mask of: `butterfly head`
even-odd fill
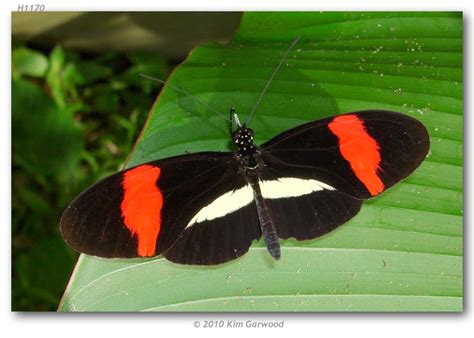
[[[249,147],[253,146],[254,132],[252,129],[248,128],[244,125],[243,126],[239,126],[232,134],[232,139],[233,141],[239,149],[242,148]]]
[[[256,169],[258,166],[259,158],[257,146],[253,144],[254,135],[254,131],[244,125],[238,127],[232,134],[232,141],[237,147],[236,155],[241,159],[244,166],[248,169]]]
[[[251,164],[248,165],[253,167],[256,162],[253,158],[257,156],[257,147],[253,143],[254,135],[254,131],[246,126],[246,123],[241,124],[237,114],[234,108],[230,108],[230,131],[232,142],[236,145],[237,149],[236,154],[239,158],[243,159],[246,167],[247,167],[247,162]],[[233,127],[233,124],[235,124],[236,129],[232,131]]]

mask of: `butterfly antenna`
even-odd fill
[[[270,85],[273,80],[274,77],[277,73],[285,60],[292,49],[296,44],[299,41],[300,37],[297,37],[291,44],[283,56],[278,65],[274,70],[266,84],[260,96],[256,102],[252,110],[245,121],[244,125],[248,124],[256,109],[266,92]]]
[[[142,73],[139,75],[150,80],[156,81],[160,83],[164,84],[172,89],[177,92],[179,92],[186,95],[190,97],[200,104],[206,107],[216,113],[227,121],[228,120],[226,116],[213,107],[201,100],[197,97],[175,85],[170,84],[170,83],[163,80],[146,75]]]

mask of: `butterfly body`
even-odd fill
[[[256,208],[261,231],[268,250],[272,257],[276,259],[280,259],[281,251],[278,236],[275,227],[264,198],[262,196],[261,188],[259,183],[260,173],[260,168],[265,165],[262,162],[261,153],[259,149],[253,142],[254,131],[245,126],[238,126],[237,130],[232,134],[232,138],[237,147],[235,154],[240,164],[241,168],[240,172],[243,172],[247,181],[252,189],[254,201]]]

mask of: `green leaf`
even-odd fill
[[[20,298],[13,305],[15,311],[20,311],[26,309],[19,304],[26,298],[30,304],[38,304],[38,310],[44,310],[49,308],[57,302],[58,297],[61,293],[67,281],[63,272],[71,270],[71,262],[74,258],[70,249],[64,246],[59,236],[42,237],[34,238],[31,250],[24,252],[17,252],[15,259],[15,268],[13,273],[17,275],[18,286],[17,284],[13,290]]]
[[[39,52],[23,47],[15,48],[12,53],[12,73],[17,76],[22,75],[37,77],[41,77],[45,76],[49,63],[47,57]]]
[[[140,87],[146,94],[151,94],[153,89],[154,90],[161,87],[161,83],[155,81],[151,81],[142,77],[141,74],[157,78],[162,80],[166,79],[169,71],[166,63],[164,59],[158,55],[152,55],[148,53],[135,53],[130,56],[130,59],[132,65],[121,77],[126,83]]]
[[[49,55],[50,63],[50,67],[46,76],[47,83],[50,88],[51,94],[58,107],[59,107],[65,111],[69,111],[71,115],[82,108],[81,102],[78,102],[76,87],[77,86],[85,81],[84,77],[80,72],[74,62],[70,61],[73,57],[73,55],[67,55],[64,49],[60,46],[56,46]]]
[[[12,80],[12,111],[13,161],[15,165],[20,165],[32,175],[60,175],[67,176],[70,169],[77,165],[83,145],[82,133],[71,116],[59,108],[55,104],[41,88],[25,80]]]
[[[463,311],[462,154],[462,13],[392,12],[338,13],[245,13],[237,34],[229,45],[209,44],[196,48],[182,65],[175,70],[168,83],[183,89],[225,114],[233,105],[243,118],[251,111],[267,80],[291,41],[298,35],[301,39],[276,77],[257,110],[252,122],[257,144],[300,123],[340,113],[368,109],[382,109],[399,111],[419,119],[428,128],[432,143],[430,155],[413,175],[376,199],[365,202],[361,212],[351,221],[322,238],[305,242],[283,241],[282,260],[273,263],[260,240],[243,258],[219,266],[197,267],[175,265],[161,258],[146,260],[110,260],[82,255],[60,305],[60,311]],[[168,85],[160,95],[128,164],[130,166],[159,158],[203,150],[229,150],[226,121],[190,96],[178,93]]]
[[[89,61],[83,61],[81,62],[76,62],[75,66],[78,76],[77,83],[81,85],[85,85],[90,84],[99,80],[103,80],[109,78],[112,74],[112,69],[97,62]]]

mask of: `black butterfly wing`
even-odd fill
[[[259,238],[259,229],[251,203],[239,209],[229,211],[224,207],[219,210],[207,210],[213,219],[208,221],[208,215],[202,211],[208,204],[229,192],[245,186],[245,180],[238,170],[238,163],[232,153],[206,152],[174,157],[143,164],[108,177],[92,186],[80,194],[68,207],[63,214],[60,227],[64,238],[68,244],[79,252],[102,257],[142,257],[155,256],[168,251],[178,239],[182,242],[170,251],[169,257],[176,262],[191,264],[206,264],[206,262],[220,262],[232,259],[246,252],[252,241]],[[237,235],[232,235],[227,218],[222,216],[231,213],[231,223],[235,227],[244,229]],[[202,215],[196,222],[196,214]]]
[[[266,200],[273,218],[278,235],[282,238],[311,239],[322,235],[345,223],[359,212],[363,199],[374,197],[406,177],[418,167],[426,156],[429,148],[429,138],[425,127],[417,120],[399,113],[383,111],[362,111],[328,118],[308,123],[289,130],[275,137],[261,146],[262,161],[265,165],[261,175],[261,180],[279,180],[285,182],[282,178],[298,178],[286,187],[282,184],[280,190],[295,190],[286,197],[274,198],[269,193]]]
[[[269,166],[265,167],[261,175],[261,190],[279,237],[284,239],[293,238],[300,240],[307,240],[322,236],[348,221],[358,213],[362,204],[362,200],[353,197],[313,178],[298,177],[294,174],[281,172]]]
[[[417,168],[425,158],[429,149],[429,136],[425,127],[417,120],[400,113],[385,111],[361,111],[332,117],[304,124],[280,134],[261,146],[263,160],[266,165],[284,175],[296,175],[320,180],[356,198],[367,199],[375,196],[405,178]]]
[[[184,230],[171,248],[164,253],[164,257],[170,261],[182,264],[213,265],[223,263],[232,260],[241,256],[247,252],[253,240],[260,240],[261,234],[255,204],[252,202],[228,214],[224,217],[216,218],[192,225]]]

